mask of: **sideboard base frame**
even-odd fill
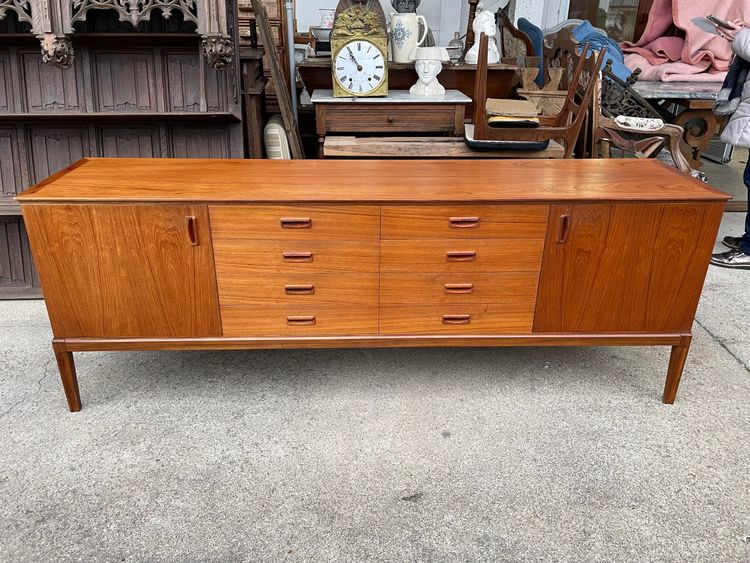
[[[693,335],[677,333],[671,334],[655,334],[564,334],[429,336],[425,335],[393,336],[312,337],[306,338],[271,337],[255,338],[227,337],[177,338],[122,338],[102,339],[82,338],[52,339],[53,346],[70,412],[81,411],[81,403],[73,355],[74,352],[226,350],[384,348],[461,347],[522,347],[527,346],[542,347],[589,346],[672,346],[662,400],[664,404],[674,404]]]

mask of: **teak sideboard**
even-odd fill
[[[630,345],[672,346],[663,400],[673,404],[691,341],[691,328],[727,196],[654,160],[462,161],[269,161],[160,159],[85,159],[19,195],[53,330],[53,346],[71,412],[82,408],[72,353],[82,351],[371,347]]]

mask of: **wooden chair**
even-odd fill
[[[614,119],[619,115],[634,117],[659,118],[659,113],[630,87],[637,79],[637,71],[628,81],[623,81],[612,74],[608,64],[602,70],[602,78],[598,80],[592,101],[591,122],[591,139],[587,148],[593,157],[610,157],[613,146],[641,158],[654,157],[663,147],[668,150],[677,168],[689,174],[691,169],[680,148],[683,131],[682,127],[672,124],[666,124],[658,130],[650,131],[636,131],[620,126]],[[577,65],[582,56],[577,52],[582,48],[568,28],[563,28],[556,33],[545,36],[545,64],[548,68]]]
[[[536,128],[510,128],[494,129],[487,124],[487,67],[488,37],[483,33],[480,39],[479,62],[477,66],[474,101],[474,140],[479,141],[527,142],[531,143],[554,140],[562,143],[565,148],[564,158],[571,158],[586,115],[590,107],[601,66],[604,59],[604,51],[595,60],[588,58],[588,45],[584,46],[582,55],[569,82],[568,93],[562,109],[556,116],[539,116],[540,126]]]

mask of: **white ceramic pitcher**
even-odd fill
[[[406,63],[413,62],[413,58],[415,50],[424,43],[429,29],[425,17],[414,13],[391,13],[391,42],[393,61],[397,63]],[[423,34],[419,38],[419,24],[420,20],[423,25]]]

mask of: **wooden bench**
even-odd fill
[[[468,159],[560,159],[564,157],[564,147],[555,141],[551,141],[549,147],[543,151],[514,151],[510,150],[496,151],[477,151],[466,146],[463,138],[453,137],[367,137],[345,136],[326,136],[323,155],[327,158],[422,158],[451,159],[455,158]]]

